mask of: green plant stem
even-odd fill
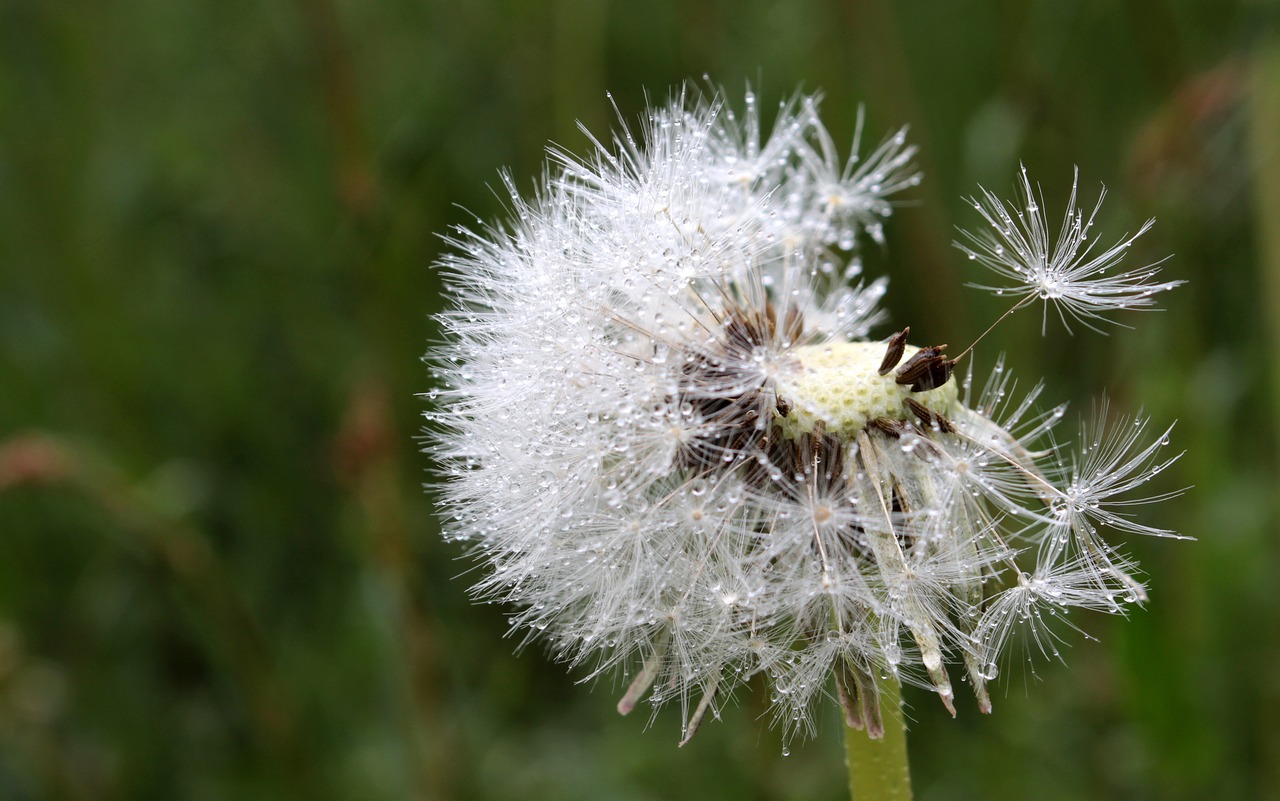
[[[897,678],[891,678],[878,680],[880,695],[880,710],[884,728],[883,738],[871,739],[864,730],[854,729],[846,724],[845,731],[846,759],[851,797],[855,801],[910,801],[912,794],[906,743],[906,730],[901,708],[901,691]]]

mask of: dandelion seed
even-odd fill
[[[893,134],[869,154],[842,162],[811,97],[784,103],[766,136],[753,98],[740,118],[719,98],[681,95],[651,114],[638,137],[626,129],[581,160],[561,151],[533,201],[512,193],[509,225],[456,232],[444,261],[454,308],[438,318],[449,338],[431,357],[444,388],[433,391],[433,451],[442,467],[448,538],[468,544],[487,570],[474,589],[478,598],[512,605],[512,626],[594,676],[617,670],[627,677],[619,711],[676,701],[686,713],[682,745],[738,684],[760,674],[771,684],[774,712],[790,735],[809,731],[818,698],[837,698],[850,725],[877,737],[885,730],[878,702],[884,677],[922,684],[955,712],[951,669],[961,668],[984,712],[1004,644],[1019,629],[1050,656],[1059,641],[1039,612],[1081,608],[1114,612],[1145,596],[1131,566],[1104,537],[1105,531],[1170,536],[1132,516],[1137,505],[1165,500],[1169,493],[1141,494],[1141,487],[1173,460],[1161,455],[1168,431],[1146,442],[1146,422],[1091,425],[1079,457],[1052,444],[1063,408],[1037,412],[1038,387],[1016,400],[1010,372],[998,361],[983,393],[971,393],[973,367],[959,381],[944,346],[910,346],[907,330],[883,340],[867,338],[880,319],[884,279],[859,284],[858,244],[875,240],[896,196],[918,181],[904,133]],[[1133,238],[1093,256],[1085,236],[1095,217],[1076,210],[1074,189],[1061,235],[1051,244],[1040,201],[1023,174],[1024,209],[1015,216],[989,192],[973,204],[994,228],[965,253],[1010,280],[1019,307],[1038,300],[1088,324],[1114,309],[1151,307],[1151,294],[1181,282],[1152,283],[1155,266],[1106,275]]]
[[[969,244],[955,243],[966,255],[1011,282],[1009,286],[970,285],[999,294],[1020,297],[1019,306],[1039,300],[1056,310],[1065,326],[1071,318],[1095,330],[1108,312],[1124,309],[1152,309],[1155,294],[1179,286],[1183,281],[1154,282],[1161,262],[1108,274],[1122,259],[1133,243],[1153,226],[1154,220],[1147,220],[1137,232],[1100,251],[1090,233],[1106,194],[1103,189],[1091,213],[1077,207],[1078,169],[1075,174],[1063,221],[1056,240],[1051,234],[1042,201],[1023,166],[1019,188],[1021,211],[1012,212],[998,196],[981,187],[982,197],[970,201],[991,228],[978,233],[960,231]]]

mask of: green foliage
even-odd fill
[[[418,359],[434,337],[440,282],[432,267],[449,226],[500,217],[499,167],[528,187],[549,140],[582,151],[576,119],[601,132],[614,123],[606,89],[628,121],[682,80],[708,74],[735,95],[749,82],[768,100],[805,88],[825,90],[824,121],[847,140],[863,102],[871,135],[910,122],[927,181],[892,224],[888,248],[866,254],[870,274],[890,273],[894,319],[925,341],[967,342],[998,312],[995,300],[964,289],[964,258],[948,247],[977,183],[1008,189],[1025,160],[1053,205],[1080,164],[1086,197],[1099,180],[1110,188],[1105,238],[1158,217],[1132,259],[1171,258],[1165,276],[1191,280],[1131,335],[1040,338],[1037,315],[1016,316],[982,345],[981,365],[1006,349],[1013,364],[1045,365],[1051,392],[1088,413],[1082,388],[1104,386],[1119,405],[1173,420],[1184,457],[1162,487],[1195,487],[1151,520],[1199,539],[1131,543],[1152,581],[1152,604],[1129,620],[1077,619],[1100,643],[1067,629],[1069,664],[1006,665],[989,719],[967,704],[954,722],[923,694],[907,693],[918,799],[1248,799],[1280,796],[1280,582],[1275,533],[1280,256],[1275,244],[1280,65],[1276,7],[1258,2],[822,2],[654,3],[299,0],[291,4],[7,0],[0,11],[0,799],[841,799],[845,790],[835,709],[816,740],[783,751],[754,686],[680,751],[674,711],[650,727],[612,712],[620,686],[583,687],[534,647],[515,655],[498,608],[470,606],[459,550],[439,541],[417,417],[432,380]]]

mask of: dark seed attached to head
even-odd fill
[[[877,373],[882,376],[887,375],[901,360],[905,347],[910,328],[908,327],[889,338],[885,355]]]
[[[899,385],[909,385],[912,392],[928,391],[944,385],[951,377],[956,362],[945,358],[945,345],[923,348],[916,352],[898,371],[895,380]]]
[[[905,405],[922,423],[930,428],[946,433],[953,433],[955,429],[949,420],[941,414],[930,409],[912,398],[904,398]]]
[[[899,420],[883,417],[871,419],[867,424],[869,428],[876,430],[895,438],[901,437],[909,431],[909,427]]]

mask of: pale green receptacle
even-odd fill
[[[912,392],[909,387],[896,383],[896,370],[891,370],[883,376],[878,373],[887,347],[883,342],[837,342],[795,348],[790,354],[794,367],[776,379],[777,394],[788,414],[779,421],[785,435],[792,437],[814,431],[817,421],[823,421],[827,432],[850,442],[871,420],[878,418],[897,420],[916,419],[903,401],[908,397],[946,417],[958,402],[958,393],[955,382],[950,381],[938,388],[923,392]],[[919,350],[908,346],[903,353],[903,363]]]

